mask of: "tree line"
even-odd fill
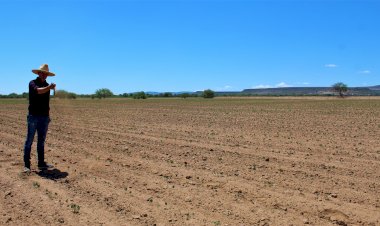
[[[67,99],[86,98],[97,99],[117,97],[127,98],[140,99],[144,99],[158,97],[162,97],[166,98],[173,97],[178,97],[182,98],[195,97],[212,98],[215,96],[215,92],[209,89],[205,90],[201,94],[195,93],[178,93],[166,92],[154,94],[143,92],[145,91],[130,93],[125,93],[117,95],[113,94],[112,90],[105,88],[100,89],[96,90],[94,94],[78,94],[64,90],[57,90],[53,93],[55,98]],[[0,98],[29,98],[29,93],[25,92],[21,94],[13,93],[6,95],[0,95]]]
[[[121,97],[137,99],[145,99],[153,97],[163,97],[167,98],[172,97],[179,97],[183,98],[194,97],[213,98],[215,96],[215,92],[214,91],[210,89],[204,90],[201,94],[195,93],[185,93],[187,92],[181,93],[177,93],[167,92],[159,93],[155,94],[147,93],[143,91],[131,93],[125,93],[117,95],[114,95],[111,90],[110,90],[106,88],[96,90],[95,95],[91,95],[91,98],[97,98],[102,99],[100,98],[117,97]]]
[[[64,90],[58,90],[54,92],[54,97],[65,99],[87,98],[98,99],[114,97],[118,97],[138,99],[145,99],[155,97],[162,97],[167,98],[172,97],[176,97],[185,98],[192,97],[215,98],[215,93],[212,89],[207,89],[202,92],[192,93],[178,93],[166,92],[154,94],[150,93],[145,93],[144,91],[131,93],[125,93],[117,95],[113,94],[111,90],[107,88],[102,88],[96,90],[94,94],[78,94]],[[348,86],[341,82],[339,82],[332,85],[332,90],[336,92],[339,96],[343,98],[345,94],[348,90]],[[11,93],[7,95],[1,95],[0,93],[0,98],[27,98],[30,96],[25,92],[21,94]]]

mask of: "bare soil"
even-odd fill
[[[66,100],[52,99],[51,104],[51,121],[46,144],[46,160],[55,165],[55,169],[40,173],[33,164],[31,175],[21,173],[23,166],[22,159],[26,128],[27,100],[0,100],[0,225],[309,225],[380,225],[380,98],[348,98],[343,100],[335,98],[218,98],[210,100],[198,99],[173,99],[140,100],[122,99],[90,100]],[[33,146],[32,163],[36,162],[36,142]]]

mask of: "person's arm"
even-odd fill
[[[37,94],[43,94],[50,91],[50,90],[55,88],[57,86],[53,83],[52,83],[48,86],[44,87],[36,88]]]

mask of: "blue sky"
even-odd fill
[[[79,0],[37,0],[0,0],[0,60],[2,68],[0,75],[2,80],[0,94],[27,92],[29,81],[35,77],[30,70],[37,68],[43,63],[47,63],[56,76],[47,79],[57,84],[57,88],[80,94],[89,94],[100,88],[109,88],[116,94],[139,91],[193,91],[209,89],[220,91],[238,91],[248,88],[298,86],[330,86],[336,82],[343,82],[351,86],[363,86],[380,85],[380,1],[336,1],[320,0],[265,1],[169,0],[165,1]]]

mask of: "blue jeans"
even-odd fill
[[[24,161],[25,167],[31,168],[30,167],[30,159],[31,149],[34,138],[36,131],[38,136],[37,147],[38,161],[38,165],[43,165],[44,163],[44,146],[48,129],[48,125],[50,121],[50,120],[49,116],[40,116],[28,115],[27,118],[28,128],[27,132],[27,136],[24,148]]]

